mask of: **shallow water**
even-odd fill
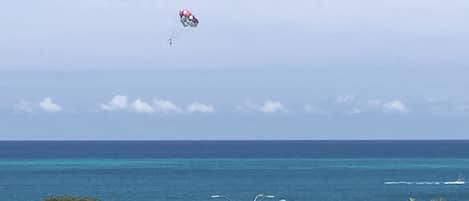
[[[469,176],[469,160],[465,159],[332,159],[64,159],[0,160],[0,200],[37,200],[51,194],[69,194],[94,196],[104,200],[113,200],[117,201],[134,200],[148,201],[153,200],[209,200],[209,194],[228,194],[233,200],[251,200],[256,193],[268,193],[294,200],[360,201],[368,200],[389,201],[405,200],[410,193],[421,200],[427,200],[442,196],[450,200],[461,201],[469,199],[469,185],[445,185],[441,182],[456,180],[459,173]]]

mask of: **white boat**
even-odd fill
[[[465,181],[459,180],[455,180],[457,181],[452,181],[444,182],[444,184],[451,185],[464,185],[465,183]]]
[[[449,185],[464,185],[465,183],[465,181],[463,179],[461,173],[456,181],[450,181],[444,182],[444,184]]]

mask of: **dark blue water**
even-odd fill
[[[432,158],[436,157],[451,158],[469,158],[469,141],[459,140],[451,141],[0,141],[0,158],[332,158],[368,158],[372,157],[387,158],[413,158],[417,157]]]
[[[215,141],[107,142],[0,142],[0,201],[35,201],[52,194],[68,194],[92,196],[111,201],[145,201],[164,200],[185,201],[189,200],[206,201],[213,194],[229,195],[233,200],[248,201],[257,193],[268,193],[291,200],[324,201],[405,201],[410,193],[421,201],[444,197],[449,201],[469,201],[469,185],[450,185],[443,182],[454,181],[461,175],[469,175],[469,141],[463,141]]]

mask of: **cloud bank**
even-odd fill
[[[271,113],[284,112],[287,110],[286,109],[281,102],[269,100],[265,101],[261,104],[260,105],[252,103],[250,100],[246,100],[243,105],[241,105],[237,106],[237,109],[244,111],[255,111],[265,113]]]
[[[170,113],[182,113],[183,111],[181,108],[172,102],[168,100],[161,100],[155,99],[153,102],[153,106],[156,112],[161,113],[167,114]]]
[[[59,105],[53,102],[51,98],[50,97],[46,97],[46,98],[42,100],[39,104],[40,107],[43,111],[48,112],[57,112],[62,111],[62,107]]]
[[[205,104],[197,102],[192,103],[186,106],[185,110],[181,107],[169,100],[165,100],[155,99],[151,102],[147,102],[140,98],[136,99],[128,105],[128,97],[121,95],[115,95],[109,102],[105,104],[101,104],[100,107],[101,110],[110,112],[111,111],[118,111],[120,110],[133,112],[137,113],[158,114],[168,114],[173,113],[177,114],[188,113],[197,113],[195,112],[204,113],[210,113],[215,111],[215,107],[209,104]]]
[[[146,102],[141,100],[142,99],[136,99],[135,101],[130,104],[130,110],[137,113],[154,113],[155,111],[155,109]]]
[[[186,111],[190,113],[198,112],[203,113],[209,113],[214,111],[215,110],[213,106],[212,105],[208,105],[196,102],[193,103],[187,106]]]
[[[127,107],[127,96],[117,95],[113,97],[109,103],[105,104],[101,104],[101,109],[109,111],[112,111],[126,109]]]
[[[394,100],[392,101],[391,101],[383,103],[382,107],[385,112],[390,112],[405,113],[409,112],[409,109],[402,101],[398,100]]]

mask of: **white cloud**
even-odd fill
[[[284,107],[283,106],[280,102],[276,101],[265,101],[263,105],[261,106],[260,111],[267,113],[272,113],[280,111],[284,111]]]
[[[155,99],[153,102],[153,107],[155,111],[155,112],[162,113],[166,114],[172,112],[179,113],[183,112],[181,111],[183,110],[169,100],[161,100]]]
[[[101,109],[107,111],[125,110],[138,113],[158,113],[167,114],[172,112],[181,113],[184,111],[172,102],[168,100],[160,100],[156,99],[151,103],[146,102],[139,98],[130,103],[129,104],[127,96],[116,95],[106,104],[101,104]],[[195,110],[213,110],[213,106],[207,106],[207,108],[196,108],[199,106],[197,105],[191,107],[191,112],[195,112]]]
[[[50,97],[46,97],[44,100],[39,103],[40,108],[47,112],[57,112],[62,111],[62,107],[59,105],[53,102],[51,98]]]
[[[14,105],[14,110],[24,112],[32,112],[33,110],[29,103],[25,100],[23,99],[22,98],[19,102]]]
[[[154,108],[153,108],[147,103],[141,100],[142,99],[138,99],[136,100],[130,104],[130,109],[135,112],[140,113],[151,113],[155,112]]]
[[[338,103],[346,103],[351,102],[355,100],[355,96],[349,95],[342,95],[344,96],[339,96],[337,97],[335,102]]]
[[[126,109],[127,107],[127,96],[117,95],[112,98],[112,100],[107,104],[101,104],[101,109],[108,111],[112,111]]]
[[[382,106],[384,111],[387,112],[393,112],[404,113],[409,112],[409,110],[408,108],[402,101],[398,100],[392,100],[394,101],[384,102]]]
[[[309,113],[322,114],[320,115],[328,114],[326,113],[328,112],[323,109],[319,107],[308,104],[307,103],[304,107],[304,110]]]
[[[272,101],[270,100],[266,101],[261,105],[257,105],[248,100],[246,101],[245,101],[244,105],[237,106],[237,109],[245,111],[256,111],[266,113],[274,113],[284,111],[286,111],[285,107],[278,101]]]
[[[403,101],[399,100],[395,100],[387,101],[378,99],[368,100],[368,105],[372,108],[370,109],[380,110],[387,113],[406,113],[410,112],[410,109]]]
[[[209,113],[214,111],[215,110],[213,106],[211,105],[202,104],[197,102],[196,102],[187,106],[186,110],[190,113],[196,112]]]

